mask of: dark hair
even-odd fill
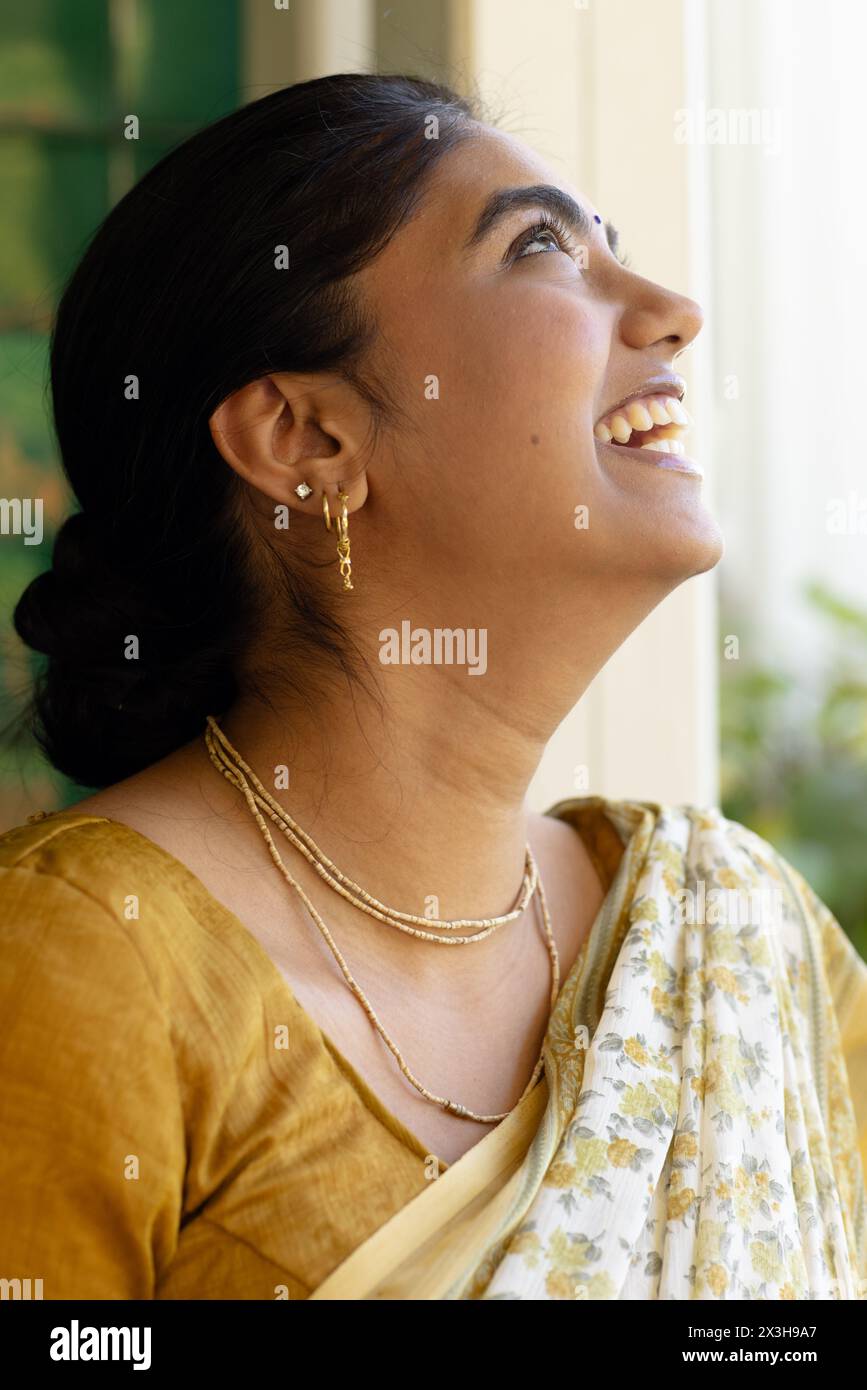
[[[58,770],[88,787],[105,786],[152,763],[200,733],[207,713],[224,711],[238,692],[238,667],[260,612],[251,571],[249,534],[239,522],[240,481],[213,444],[207,419],[228,394],[269,373],[337,369],[368,399],[375,424],[387,417],[394,403],[363,362],[377,329],[342,281],[371,261],[414,209],[435,160],[471,132],[475,110],[447,87],[410,76],[350,74],[330,75],[273,92],[206,127],[163,158],[124,196],[97,230],[60,300],[52,337],[51,376],[54,419],[63,467],[81,507],[58,531],[51,569],[31,582],[15,608],[15,629],[29,646],[49,657],[37,679],[29,716],[38,743]],[[320,588],[294,559],[281,576],[291,638],[303,647],[305,672],[313,658],[346,662],[346,635]],[[276,246],[288,247],[289,272],[274,271]],[[134,634],[140,643],[138,660],[125,659],[125,642]],[[134,375],[140,383],[140,399],[127,399],[124,381]],[[438,120],[438,138],[430,138],[430,116]]]

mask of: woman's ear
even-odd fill
[[[253,488],[273,501],[310,515],[314,496],[326,492],[335,506],[339,482],[344,485],[351,511],[362,505],[367,496],[366,469],[361,447],[369,432],[370,421],[363,418],[366,408],[343,381],[280,373],[258,379],[235,391],[216,408],[209,420],[211,436],[224,461]],[[300,497],[296,489],[304,484],[312,492]]]

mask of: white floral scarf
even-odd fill
[[[838,1025],[837,1006],[867,1008],[867,966],[801,876],[759,836],[713,811],[584,798],[602,805],[628,845],[617,876],[585,948],[583,968],[573,971],[554,1008],[546,1047],[547,1110],[523,1161],[517,1194],[485,1253],[440,1295],[452,1299],[853,1299],[867,1292],[864,1177],[854,1102]],[[575,801],[558,804],[549,814],[562,814]]]

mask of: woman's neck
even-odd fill
[[[508,910],[519,889],[528,834],[527,789],[547,740],[522,721],[500,718],[475,694],[454,689],[465,674],[448,676],[449,694],[399,702],[399,719],[383,721],[358,701],[348,701],[320,716],[270,708],[250,699],[239,700],[219,723],[231,742],[267,788],[341,870],[388,904],[421,914],[432,897],[437,900],[434,917],[485,916]],[[416,680],[431,682],[429,670]]]

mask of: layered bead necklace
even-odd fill
[[[266,816],[308,861],[325,882],[358,909],[380,921],[418,939],[448,946],[467,946],[483,940],[524,913],[534,894],[538,893],[552,970],[551,1011],[559,993],[559,958],[553,934],[544,890],[530,846],[526,846],[525,869],[516,904],[510,911],[494,918],[443,920],[401,912],[382,903],[341,872],[268,791],[229,740],[213,716],[208,716],[204,739],[210,759],[221,774],[240,790],[265,840],[271,858],[284,878],[299,894],[338,965],[344,979],[400,1067],[402,1074],[423,1097],[453,1115],[490,1125],[505,1119],[510,1112],[484,1116],[450,1099],[434,1095],[412,1073],[399,1050],[381,1024],[371,1004],[352,975],[329,930],[302,886],[293,878],[276,848]],[[518,1103],[535,1086],[543,1067],[543,1050]],[[437,935],[432,926],[452,935]],[[470,930],[470,935],[453,934]]]

